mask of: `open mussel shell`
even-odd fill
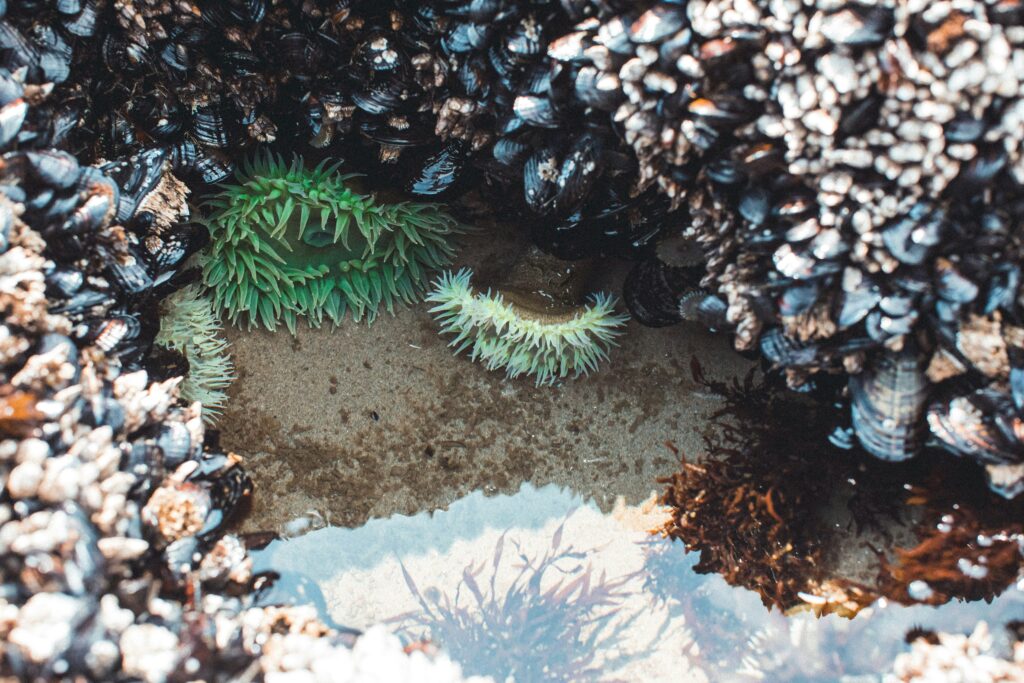
[[[632,316],[643,325],[651,327],[661,327],[676,324],[684,319],[684,307],[689,303],[692,296],[700,291],[699,283],[704,271],[702,266],[681,267],[668,265],[656,258],[649,258],[636,264],[626,278],[623,289],[623,298]]]
[[[468,153],[466,145],[459,140],[451,140],[440,148],[415,161],[405,161],[402,165],[406,167],[403,189],[410,194],[437,199],[450,195],[461,183],[464,178],[463,172],[467,165]]]
[[[875,457],[889,461],[900,461],[912,458],[919,450],[923,442],[924,412],[928,386],[920,356],[910,343],[901,351],[882,350],[876,353],[861,373],[850,377],[849,384],[853,427],[862,446]]]

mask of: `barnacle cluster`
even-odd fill
[[[378,203],[373,196],[361,194],[347,186],[354,176],[336,172],[340,163],[323,162],[309,170],[298,157],[287,166],[281,158],[266,156],[244,163],[236,184],[231,184],[206,201],[211,244],[203,259],[204,283],[212,289],[215,306],[226,309],[232,322],[247,318],[250,327],[260,324],[273,331],[281,319],[293,333],[300,318],[317,327],[326,318],[338,325],[349,310],[355,320],[374,319],[381,305],[393,313],[395,301],[413,302],[425,288],[430,272],[448,263],[454,250],[449,237],[460,230],[456,222],[436,205],[412,202]]]
[[[1012,681],[1020,678],[1020,668],[1024,663],[1024,643],[1019,634],[1019,622],[1007,626],[1013,635],[1010,652],[1002,656],[995,651],[993,634],[986,622],[980,622],[970,634],[931,632],[916,634],[911,643],[911,652],[899,655],[893,663],[892,680],[906,682],[936,680],[955,680],[967,672],[982,680],[997,681],[1001,680]]]

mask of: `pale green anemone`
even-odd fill
[[[155,344],[172,349],[183,355],[189,364],[189,369],[180,386],[180,395],[187,402],[200,401],[203,407],[203,418],[208,424],[214,422],[222,411],[227,399],[226,390],[236,377],[233,363],[227,351],[228,343],[222,336],[222,325],[216,309],[210,298],[202,295],[198,285],[189,285],[174,293],[161,304],[160,330],[155,339]]]
[[[338,173],[339,162],[308,168],[299,157],[289,165],[277,156],[265,155],[243,165],[235,181],[205,203],[211,243],[202,259],[204,283],[212,289],[216,306],[226,309],[233,324],[244,318],[250,327],[260,324],[273,331],[280,320],[295,334],[297,319],[303,318],[312,326],[319,326],[325,317],[338,325],[349,310],[355,320],[373,320],[382,304],[391,313],[396,301],[414,303],[426,288],[431,271],[448,264],[453,254],[452,236],[462,231],[458,223],[437,205],[411,202],[379,203],[374,196],[357,192],[348,185],[354,176]]]
[[[470,284],[471,270],[463,269],[456,273],[446,272],[439,277],[426,301],[436,304],[430,311],[442,325],[441,333],[456,335],[450,344],[458,354],[468,349],[472,360],[479,360],[490,370],[505,368],[508,377],[514,378],[524,374],[535,376],[537,385],[553,384],[556,380],[596,370],[599,362],[607,358],[607,351],[629,316],[614,314],[614,298],[604,293],[593,294],[587,306],[554,310],[549,307],[535,305],[521,293],[510,291],[475,292]]]

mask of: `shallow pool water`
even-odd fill
[[[514,493],[523,482],[559,484],[587,494],[606,510],[620,494],[635,503],[648,497],[658,478],[672,473],[679,461],[665,443],[669,440],[688,453],[699,453],[706,419],[723,401],[692,381],[688,363],[695,354],[715,378],[742,377],[753,364],[734,352],[727,337],[713,335],[692,324],[652,330],[630,322],[598,373],[538,388],[529,378],[509,379],[451,351],[424,303],[381,316],[370,325],[348,321],[337,329],[300,327],[298,333],[227,330],[239,375],[220,426],[223,445],[246,458],[258,491],[245,530],[271,529],[313,508],[338,525],[355,526],[373,518],[440,508],[475,490]],[[514,262],[526,243],[506,233],[467,237],[456,266],[471,266],[483,286]],[[610,263],[605,282],[599,279],[594,286],[620,291],[621,273]]]
[[[486,496],[477,491],[439,511],[373,520],[358,528],[326,527],[274,542],[255,556],[257,570],[278,572],[282,576],[266,599],[314,598],[324,617],[347,627],[364,628],[383,620],[411,643],[426,639],[447,649],[467,673],[489,675],[497,681],[574,680],[681,681],[881,681],[897,655],[909,649],[904,637],[911,628],[970,633],[981,619],[991,626],[994,653],[1005,651],[1007,642],[1001,625],[1024,614],[1024,591],[1014,585],[992,603],[953,603],[938,607],[906,607],[879,602],[851,619],[833,615],[819,618],[808,612],[787,616],[766,609],[753,592],[728,586],[719,576],[694,573],[695,556],[676,544],[647,532],[662,523],[665,511],[652,503],[630,507],[621,502],[608,513],[563,487],[525,485],[514,495]]]
[[[1003,624],[1024,614],[1024,593],[1014,585],[994,602],[911,608],[877,602],[853,619],[768,611],[756,594],[694,571],[696,555],[650,531],[664,527],[669,511],[656,505],[659,481],[679,469],[679,452],[699,463],[715,413],[727,405],[727,397],[693,378],[689,360],[696,359],[710,379],[727,383],[746,376],[754,364],[732,351],[728,339],[686,324],[655,330],[630,323],[599,373],[547,387],[506,377],[451,353],[424,304],[366,323],[289,333],[227,330],[239,373],[221,427],[222,444],[244,456],[257,486],[252,507],[239,530],[280,532],[283,537],[256,554],[256,570],[280,575],[263,600],[311,601],[337,627],[363,629],[383,621],[411,644],[427,640],[446,649],[471,674],[489,675],[498,681],[575,680],[678,681],[883,681],[913,627],[969,634],[981,619],[991,624],[995,654],[1009,648]],[[822,558],[828,576],[872,583],[879,569],[875,549],[915,545],[911,525],[887,518],[879,528],[860,529],[839,494],[823,508],[807,511],[827,518]],[[457,266],[470,266],[484,286],[512,265],[525,244],[506,231],[500,239],[482,233],[467,238]],[[622,273],[611,263],[597,285],[618,292]]]

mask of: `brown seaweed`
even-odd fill
[[[753,373],[729,384],[708,379],[695,359],[691,364],[695,382],[725,398],[725,406],[712,416],[704,438],[707,457],[698,462],[681,455],[681,469],[667,479],[663,502],[672,508],[672,519],[662,532],[701,554],[696,571],[720,573],[729,583],[756,591],[766,606],[788,609],[809,603],[824,612],[837,611],[850,614],[882,597],[902,603],[940,604],[952,599],[991,599],[1016,579],[1022,567],[1020,548],[1024,540],[1024,507],[994,495],[970,464],[935,452],[906,464],[879,463],[858,449],[844,451],[830,444],[827,437],[839,418],[838,409],[820,401],[813,403],[782,394],[780,383],[770,375],[756,382]],[[836,547],[852,540],[875,551],[878,575],[871,581],[849,579],[835,569]],[[838,529],[826,522],[837,500],[845,502],[853,529]],[[916,544],[899,548],[887,530],[913,519],[911,530]],[[885,547],[872,546],[860,535],[869,528],[880,534]]]

